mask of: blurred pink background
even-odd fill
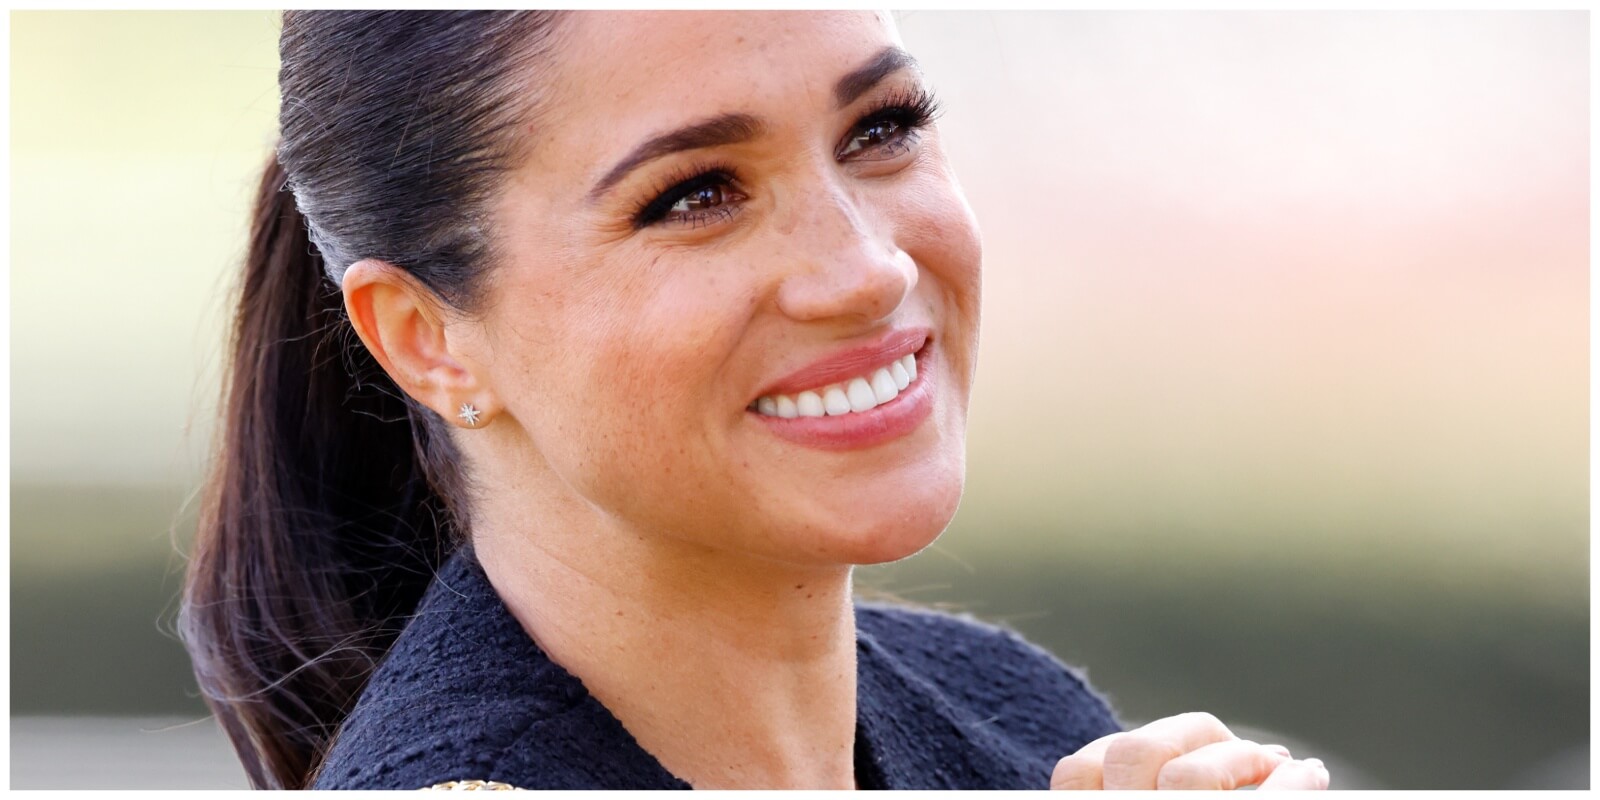
[[[1553,570],[1587,583],[1589,156],[1588,17],[1582,13],[905,13],[900,25],[950,108],[941,124],[986,236],[984,338],[971,434],[973,503],[1003,509],[1048,496],[1064,522],[1130,545],[1285,551],[1285,557],[1356,558],[1368,544],[1425,569]],[[1186,529],[1185,541],[1145,542],[1173,525]]]

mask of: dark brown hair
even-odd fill
[[[253,785],[265,788],[306,787],[341,724],[436,570],[467,529],[466,475],[442,419],[400,391],[353,336],[337,281],[353,261],[373,257],[403,268],[447,303],[466,310],[477,300],[495,248],[486,208],[508,167],[526,145],[516,128],[532,119],[534,62],[549,51],[556,17],[548,12],[285,12],[280,42],[280,141],[260,183],[246,264],[240,281],[219,430],[186,579],[179,626],[203,693],[237,750]]]

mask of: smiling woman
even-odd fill
[[[966,413],[975,369],[982,253],[977,227],[939,143],[933,94],[886,16],[870,14],[288,12],[281,37],[281,141],[265,175],[237,314],[224,423],[186,588],[183,628],[203,688],[258,787],[413,788],[476,780],[526,788],[1123,788],[1326,787],[1321,763],[1240,739],[1209,714],[1178,715],[1127,733],[1080,675],[1010,632],[946,614],[852,600],[852,567],[900,560],[929,546],[951,521],[964,486]]]

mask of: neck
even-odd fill
[[[555,662],[582,680],[586,687],[665,768],[697,788],[854,788],[853,752],[856,715],[856,649],[849,566],[823,568],[772,562],[621,528],[585,504],[564,505],[567,513],[549,514],[564,504],[539,504],[545,510],[534,520],[522,509],[481,508],[474,511],[474,547],[493,586],[526,631]]]

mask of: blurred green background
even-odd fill
[[[899,26],[947,107],[940,127],[985,234],[986,268],[982,353],[971,413],[968,492],[953,526],[932,549],[903,563],[859,571],[861,586],[1007,623],[1089,673],[1131,724],[1196,708],[1330,762],[1336,787],[1479,788],[1589,785],[1588,21],[1588,13],[900,13]],[[249,194],[274,139],[277,15],[249,12],[12,12],[11,17],[12,272],[11,695],[13,788],[243,786],[242,778],[205,714],[170,624],[220,381],[228,289],[243,249]]]

